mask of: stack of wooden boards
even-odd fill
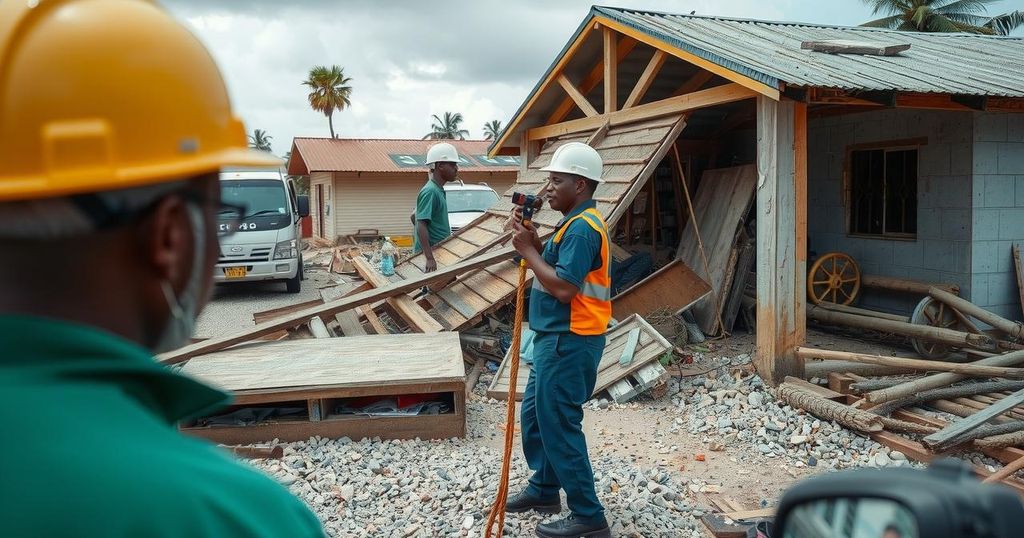
[[[980,452],[1007,465],[1002,471],[993,473],[977,465],[974,472],[987,480],[1000,481],[1024,494],[1024,482],[1012,476],[1024,464],[1024,415],[1024,324],[1004,319],[977,307],[947,291],[931,288],[928,294],[964,316],[993,326],[991,332],[975,334],[946,362],[906,357],[893,357],[798,347],[796,355],[805,361],[805,379],[828,379],[828,388],[790,377],[778,387],[779,398],[794,407],[869,435],[878,442],[903,453],[911,459],[927,462],[936,457],[961,451]],[[983,344],[988,351],[976,349]]]

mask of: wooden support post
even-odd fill
[[[588,117],[599,115],[597,111],[586,98],[565,75],[561,74],[556,78],[559,84],[582,111]]]
[[[617,84],[617,71],[618,59],[616,54],[617,48],[617,33],[609,28],[603,28],[603,52],[604,74],[604,114],[615,112],[617,108],[618,91]]]
[[[757,354],[755,365],[759,374],[771,385],[777,385],[787,376],[802,377],[802,361],[796,357],[795,349],[805,341],[805,298],[806,253],[803,245],[806,235],[806,159],[797,159],[798,155],[806,156],[806,105],[788,100],[778,101],[758,95],[757,102],[758,187],[757,192]]]

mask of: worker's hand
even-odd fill
[[[430,273],[436,271],[437,267],[436,260],[432,257],[426,257],[424,273]]]
[[[506,221],[504,225],[504,231],[514,231],[514,224],[517,223],[522,222],[522,208],[519,206],[514,206],[512,211],[510,212],[509,217]]]
[[[529,254],[538,253],[537,245],[539,244],[539,237],[536,231],[530,223],[524,224],[518,221],[513,221],[513,232],[512,243],[514,248],[521,256],[525,257]]]

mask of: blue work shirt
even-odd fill
[[[554,268],[557,276],[579,288],[583,287],[584,280],[588,273],[601,267],[601,234],[582,219],[577,219],[568,225],[559,243],[554,243],[554,235],[548,239],[542,254],[545,261]],[[531,291],[529,309],[529,327],[536,332],[570,332],[570,304],[561,302],[556,298],[535,285]],[[559,222],[559,229],[569,220],[588,209],[597,207],[593,200],[587,200],[575,208]]]

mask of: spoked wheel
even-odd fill
[[[950,306],[932,297],[925,297],[916,307],[911,317],[911,323],[955,330],[968,333],[968,328],[964,326],[958,313]],[[954,348],[946,344],[936,343],[918,339],[912,339],[911,342],[914,348],[924,359],[940,359],[946,357]]]
[[[861,277],[858,265],[849,255],[841,252],[830,252],[821,256],[812,266],[808,274],[807,283],[808,296],[812,303],[817,304],[824,302],[845,305],[851,304],[856,298],[860,289]]]

